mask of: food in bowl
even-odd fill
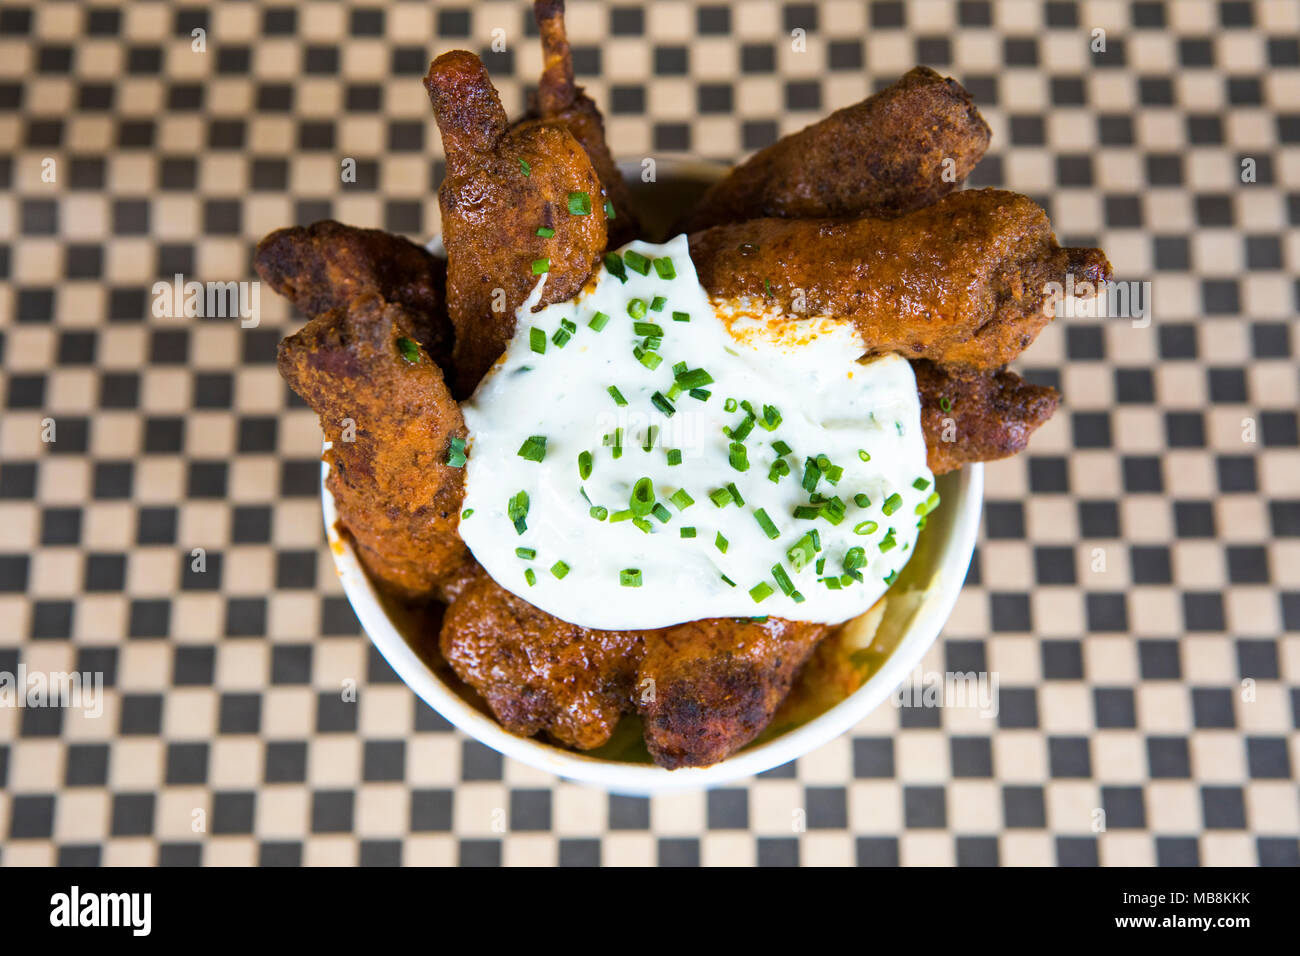
[[[1050,319],[1049,283],[1109,276],[1100,250],[1060,248],[1041,209],[1014,192],[956,189],[987,146],[988,129],[960,85],[919,67],[884,91],[762,151],[714,184],[669,237],[645,234],[635,201],[611,159],[596,106],[575,86],[559,3],[535,4],[546,57],[534,111],[511,125],[480,60],[464,50],[438,56],[425,79],[448,160],[439,196],[446,261],[397,236],[327,222],[275,232],[258,245],[257,271],[311,319],[280,345],[280,373],[320,416],[337,519],[378,588],[407,605],[450,669],[507,730],[591,753],[609,749],[632,728],[655,763],[666,768],[712,766],[769,732],[799,675],[810,668],[844,677],[817,648],[853,648],[844,638],[875,617],[924,542],[928,517],[941,506],[935,476],[1019,451],[1056,406],[1057,395],[1004,369]]]

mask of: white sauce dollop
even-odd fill
[[[650,260],[668,257],[675,279],[627,268],[625,283],[604,267],[576,300],[532,312],[546,277],[519,311],[513,342],[463,408],[470,435],[461,536],[479,563],[501,586],[560,619],[586,627],[614,630],[653,628],[711,617],[774,616],[835,624],[864,613],[884,593],[912,552],[922,515],[937,503],[920,423],[920,402],[908,361],[893,354],[860,364],[863,345],[852,326],[822,318],[795,319],[771,313],[762,301],[712,302],[698,283],[684,234],[662,245],[636,241],[623,248]],[[680,362],[708,373],[707,400],[672,391]],[[823,473],[811,494],[804,486],[806,460],[822,456],[842,472],[833,485]],[[660,326],[659,365],[652,370],[633,353],[654,330],[634,328],[638,322]],[[650,478],[658,511],[639,518],[630,506],[635,485]],[[735,468],[732,431],[747,419],[746,401],[757,416],[743,439],[747,471]],[[799,507],[835,514],[835,503],[812,504],[814,494],[843,502],[842,519],[795,517]],[[544,458],[539,463],[518,454],[526,444],[540,452],[534,438],[545,438]],[[519,523],[511,519],[511,499],[519,506],[527,494],[527,513]],[[628,314],[633,299],[647,305],[643,319]],[[581,477],[579,458],[591,455],[591,474]],[[589,325],[598,312],[609,317],[600,332]],[[779,458],[790,472],[769,480]],[[745,503],[740,506],[725,490],[733,484]],[[616,388],[627,405],[617,405],[609,386]],[[544,333],[544,354],[533,348]],[[647,452],[647,431],[656,429]]]

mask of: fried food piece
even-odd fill
[[[253,265],[261,277],[309,317],[348,307],[352,301],[372,294],[405,307],[413,337],[443,370],[449,368],[454,333],[445,312],[445,264],[422,247],[385,231],[347,226],[332,220],[323,220],[306,227],[283,228],[268,235],[258,244]]]
[[[457,532],[463,491],[464,470],[446,464],[451,440],[468,436],[461,412],[445,384],[441,370],[414,340],[417,318],[407,307],[365,294],[344,307],[324,312],[279,345],[278,365],[281,376],[317,413],[326,439],[334,444],[324,457],[332,466],[326,485],[334,497],[341,522],[354,539],[363,564],[385,591],[407,600],[441,595],[443,586],[453,581],[470,556]]]
[[[640,226],[630,191],[618,169],[607,144],[602,115],[593,100],[575,82],[571,49],[565,33],[563,0],[535,0],[534,15],[540,30],[544,56],[544,67],[536,97],[535,112],[544,120],[561,124],[576,138],[587,154],[615,211],[615,217],[608,222],[609,246],[616,247],[640,236]]]
[[[991,132],[967,92],[954,80],[925,67],[916,67],[889,87],[859,103],[840,110],[762,150],[713,185],[687,217],[681,231],[694,232],[715,225],[762,217],[811,218],[858,216],[895,217],[930,204],[958,188],[988,148]]]
[[[1067,273],[1093,283],[1110,277],[1110,266],[1100,249],[1061,249],[1041,208],[1023,195],[997,190],[966,190],[897,219],[826,220],[761,219],[715,227],[690,236],[691,255],[703,286],[714,298],[747,298],[790,314],[825,315],[854,322],[872,354],[899,352],[904,356],[981,369],[1000,368],[1025,349],[1050,318],[1048,282],[1063,282]]]
[[[516,309],[523,305],[544,270],[546,283],[537,308],[572,298],[579,292],[605,251],[607,235],[600,181],[583,147],[562,125],[536,121],[509,128],[505,111],[479,57],[465,51],[451,51],[434,60],[425,82],[442,135],[448,171],[439,191],[443,239],[448,258],[447,289],[448,314],[455,331],[455,394],[466,397],[504,350],[514,331]],[[570,197],[578,193],[586,195],[591,210],[583,215],[570,213]],[[552,237],[537,236],[540,226],[555,230]]]
[[[966,462],[996,460],[1016,454],[1027,446],[1030,435],[1055,412],[1060,396],[1055,389],[1028,383],[1014,373],[1006,370],[983,372],[938,365],[925,359],[912,362],[922,406],[921,419],[927,447],[927,463],[932,472],[939,474],[954,470]]]
[[[716,764],[749,743],[767,726],[776,710],[788,694],[795,677],[819,641],[830,629],[827,625],[768,618],[762,621],[710,620],[693,622],[654,632],[646,636],[646,653],[638,674],[638,686],[646,700],[638,706],[645,724],[645,741],[656,764],[670,769]]]
[[[440,637],[441,652],[459,676],[483,697],[498,720],[510,732],[527,737],[544,731],[562,744],[586,751],[607,742],[622,714],[628,710],[638,662],[642,653],[642,633],[631,631],[595,631],[561,621],[509,592],[480,570],[467,584],[445,614]]]

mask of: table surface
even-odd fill
[[[152,316],[155,279],[246,280],[253,243],[272,228],[329,217],[419,237],[436,231],[440,146],[420,79],[432,54],[460,46],[482,52],[510,112],[519,111],[541,60],[525,3],[8,2],[0,3],[0,397],[0,671],[103,673],[103,710],[0,707],[0,863],[363,864],[1300,864],[1300,441],[1297,437],[1300,255],[1300,5],[1293,2],[1057,3],[908,2],[571,4],[569,22],[580,78],[606,111],[610,143],[621,158],[684,155],[734,159],[867,94],[921,61],[956,77],[974,94],[995,135],[970,184],[1022,190],[1046,206],[1064,243],[1103,245],[1122,278],[1152,282],[1153,322],[1078,317],[1053,323],[1017,364],[1028,377],[1061,388],[1064,406],[1019,458],[989,466],[985,520],[968,583],[924,673],[989,672],[1001,685],[996,718],[972,708],[881,707],[846,736],[783,768],[717,791],[639,800],[558,782],[466,739],[411,694],[370,646],[341,593],[323,542],[318,496],[318,425],[275,374],[276,341],[302,321],[265,289],[261,325]],[[357,182],[340,183],[342,159],[356,159]]]

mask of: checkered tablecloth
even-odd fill
[[[997,674],[1001,710],[883,706],[846,736],[783,768],[717,791],[641,800],[558,782],[464,738],[402,685],[366,640],[342,595],[322,540],[315,417],[285,390],[274,369],[276,341],[300,320],[264,289],[261,323],[153,317],[151,284],[179,273],[199,281],[249,279],[252,244],[272,228],[329,217],[421,237],[436,231],[440,146],[420,79],[432,55],[459,46],[482,52],[509,110],[518,112],[541,64],[527,3],[1,1],[0,21],[0,673],[82,671],[105,675],[103,710],[0,707],[0,863],[1182,864],[1300,864],[1300,437],[1300,322],[1300,5],[1295,2],[1077,2],[570,3],[569,27],[580,77],[606,112],[610,142],[621,158],[675,155],[735,158],[885,85],[919,61],[956,76],[974,95],[993,129],[993,146],[971,181],[1025,192],[1047,207],[1063,242],[1104,246],[1122,278],[1152,282],[1153,322],[1071,318],[1051,325],[1019,364],[1028,377],[1061,388],[1065,405],[1022,457],[990,466],[985,524],[965,592],[924,670]],[[356,183],[339,181],[344,158],[357,160]]]

